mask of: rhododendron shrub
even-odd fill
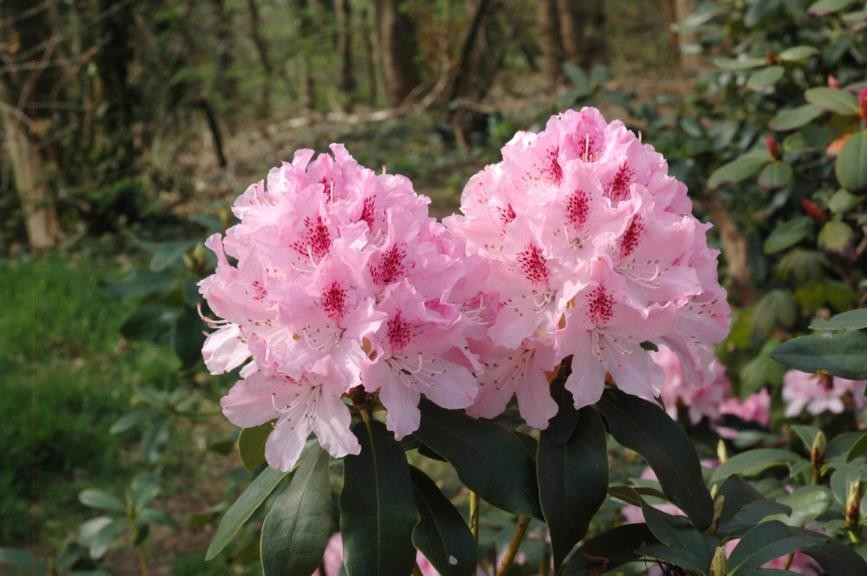
[[[526,533],[545,547],[539,573],[597,574],[631,562],[683,568],[699,574],[724,574],[727,560],[746,573],[800,549],[825,569],[866,566],[853,551],[787,517],[794,509],[768,500],[736,474],[756,469],[727,456],[724,442],[710,466],[675,419],[682,408],[691,426],[706,423],[724,439],[734,435],[725,418],[767,425],[770,414],[767,390],[739,400],[713,350],[729,329],[730,309],[717,278],[717,251],[708,246],[708,225],[695,218],[685,186],[668,173],[665,159],[619,121],[607,122],[594,107],[555,115],[540,133],[518,132],[502,150],[502,160],[471,177],[462,194],[461,213],[439,223],[428,215],[428,198],[416,194],[408,178],[364,168],[339,144],[323,155],[304,149],[249,188],[233,203],[236,224],[205,242],[216,257],[216,271],[198,284],[206,305],[201,314],[210,328],[202,352],[207,367],[214,375],[237,371],[239,378],[221,400],[222,412],[242,430],[238,442],[243,463],[258,475],[222,519],[206,556],[213,559],[264,502],[267,509],[260,535],[263,573],[307,576],[344,570],[349,576],[427,574],[506,574],[510,569],[531,570],[518,548]],[[648,469],[624,480],[620,468],[609,468],[609,438],[642,457]],[[812,434],[810,460],[778,449],[773,456],[805,473],[823,474],[822,437]],[[482,504],[514,515],[513,532],[502,531],[492,546],[478,515]],[[631,505],[631,523],[600,531],[596,514],[612,499]],[[442,486],[427,474],[446,465],[462,487]]]

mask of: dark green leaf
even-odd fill
[[[814,426],[802,425],[792,425],[791,428],[797,435],[802,442],[807,452],[809,453],[812,447],[816,437],[819,434],[820,430]]]
[[[344,483],[340,498],[340,526],[343,539],[346,571],[350,576],[387,576],[411,573],[416,556],[411,539],[413,528],[420,519],[413,496],[409,470],[404,452],[382,423],[373,420],[366,423],[360,422],[352,427],[361,444],[361,454],[347,456],[344,461]]]
[[[802,527],[815,519],[831,507],[833,500],[831,493],[826,487],[814,485],[799,486],[790,494],[779,498],[778,502],[790,508],[791,512],[784,518],[778,518],[788,525]]]
[[[777,227],[768,237],[764,244],[763,250],[767,254],[774,254],[795,245],[803,239],[809,237],[813,231],[813,225],[812,221],[809,217],[803,216],[787,221]]]
[[[849,138],[839,153],[835,162],[835,173],[840,185],[851,192],[862,192],[867,191],[867,130],[862,130]]]
[[[608,482],[608,465],[605,428],[599,415],[594,409],[587,407],[578,412],[577,425],[572,435],[565,444],[557,444],[546,429],[542,432],[537,453],[537,471],[541,504],[551,539],[555,566],[559,566],[576,543],[584,537],[591,519],[605,500]],[[568,400],[561,404],[556,419],[573,408]],[[561,417],[570,417],[566,413]]]
[[[40,576],[47,571],[47,564],[43,559],[26,551],[4,547],[0,547],[0,566],[7,566],[18,569],[34,576]]]
[[[817,49],[811,46],[795,46],[782,51],[779,55],[779,59],[784,62],[796,62],[805,60],[815,55],[818,51]]]
[[[682,428],[655,404],[610,388],[599,402],[610,432],[618,442],[642,455],[654,471],[667,498],[682,509],[699,530],[705,530],[710,526],[713,515],[713,506],[711,498],[703,479],[700,463],[694,447]]]
[[[842,10],[851,4],[853,0],[819,0],[811,4],[808,10],[808,14],[815,16],[823,16]]]
[[[711,483],[717,483],[735,474],[748,475],[758,474],[772,467],[792,464],[803,459],[798,455],[791,451],[779,449],[762,448],[748,451],[734,456],[715,470],[711,478]]]
[[[746,85],[748,89],[756,91],[761,91],[773,85],[783,77],[785,70],[782,66],[769,66],[769,67],[753,72],[749,77]]]
[[[825,110],[839,114],[846,115],[858,115],[859,111],[858,98],[853,94],[844,90],[827,87],[817,87],[806,90],[805,97],[808,102]]]
[[[708,535],[703,534],[696,530],[685,518],[671,515],[663,512],[643,501],[641,506],[647,525],[660,544],[656,546],[644,549],[650,554],[661,559],[664,554],[667,560],[691,571],[701,574],[706,574],[709,570],[714,551],[718,543],[716,539]]]
[[[412,539],[415,546],[431,563],[442,576],[474,575],[476,560],[476,546],[473,536],[461,515],[428,476],[412,466],[410,470],[412,479],[415,499],[420,515],[420,520],[413,530]]]
[[[154,304],[148,304],[137,309],[125,320],[120,329],[122,335],[129,340],[145,340],[163,344],[169,343],[176,322],[182,311],[180,308]]]
[[[79,529],[79,541],[88,548],[90,556],[95,559],[102,558],[108,550],[110,546],[122,536],[126,526],[124,519],[107,517],[103,516],[88,521],[81,525]]]
[[[719,494],[723,499],[717,534],[728,537],[741,535],[772,514],[788,514],[792,510],[785,506],[767,499],[748,483],[738,476],[731,476],[721,485]]]
[[[104,282],[103,290],[111,296],[123,298],[165,295],[175,287],[177,281],[174,275],[168,272],[156,272],[149,270],[137,270],[119,282]]]
[[[708,185],[712,190],[725,184],[731,184],[740,182],[754,175],[766,164],[772,160],[769,153],[765,151],[757,151],[760,153],[748,153],[720,167],[713,172],[709,178]]]
[[[226,547],[234,536],[288,473],[270,468],[265,468],[230,507],[221,519],[215,535],[211,541],[205,556],[205,560],[212,560]]]
[[[319,565],[332,532],[332,501],[328,468],[329,456],[315,441],[307,445],[300,458],[295,472],[288,486],[274,501],[262,525],[261,542],[261,559],[264,576],[310,576]]]
[[[151,270],[155,271],[159,271],[179,262],[185,253],[201,242],[197,239],[161,242],[153,242],[134,238],[134,243],[138,246],[152,255],[152,259],[150,265]]]
[[[859,380],[867,378],[867,356],[864,352],[867,348],[867,331],[853,330],[824,335],[808,335],[791,339],[777,347],[771,355],[775,360],[795,369],[811,373],[824,370],[831,374],[848,379]]]
[[[160,411],[153,409],[136,409],[124,415],[112,424],[109,430],[110,434],[120,434],[161,414]]]
[[[493,505],[516,514],[531,515],[541,519],[534,462],[521,441],[509,431],[493,423],[473,419],[461,412],[446,410],[424,401],[421,407],[421,423],[416,435],[419,440],[451,463],[463,483]]]
[[[759,176],[758,183],[761,188],[767,191],[774,191],[786,187],[791,182],[793,174],[792,168],[788,163],[780,161],[774,161],[764,167]]]
[[[147,522],[154,523],[169,527],[175,530],[180,530],[180,525],[173,517],[163,510],[151,508],[146,508],[139,513],[139,518]]]
[[[769,122],[769,126],[772,130],[779,131],[786,131],[801,127],[823,114],[823,110],[810,104],[794,108],[781,109]]]
[[[846,455],[846,462],[850,462],[856,458],[864,454],[867,454],[867,433],[864,433],[857,439],[848,451]]]
[[[805,549],[803,552],[814,559],[829,576],[864,576],[867,572],[867,561],[851,547],[830,539],[820,545]]]
[[[735,574],[739,571],[759,567],[767,562],[794,552],[813,547],[822,542],[824,538],[811,537],[805,531],[796,529],[777,521],[770,521],[760,524],[745,534],[738,544],[731,553],[728,560],[728,569],[730,573]]]
[[[172,334],[174,351],[185,367],[191,367],[202,359],[202,348],[205,338],[203,331],[205,326],[195,311],[190,308],[186,308],[177,316]]]
[[[120,513],[125,513],[126,509],[126,505],[117,497],[105,491],[97,489],[88,489],[79,493],[78,499],[84,505],[95,509]]]
[[[642,500],[641,496],[648,496],[664,500],[665,496],[662,492],[654,488],[635,486],[630,486],[617,485],[608,487],[608,495],[615,498],[632,505],[640,507]]]
[[[656,539],[645,524],[630,524],[619,526],[601,533],[586,541],[569,555],[558,574],[562,576],[586,576],[600,574],[624,564],[639,559],[638,550],[655,543]]]
[[[237,445],[240,458],[244,467],[249,470],[254,470],[265,462],[265,446],[269,433],[274,430],[273,421],[251,428],[242,429],[239,435]]]
[[[737,59],[727,58],[714,58],[713,61],[715,65],[721,69],[734,71],[745,70],[759,67],[766,64],[766,58],[754,57],[745,57]]]

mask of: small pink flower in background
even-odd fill
[[[706,372],[700,375],[700,380],[696,382],[689,381],[685,378],[679,357],[667,347],[663,345],[658,347],[658,351],[651,352],[651,358],[664,371],[665,379],[660,394],[660,398],[669,415],[676,419],[679,406],[687,408],[690,422],[696,425],[703,417],[713,421],[719,416],[721,407],[727,403],[726,399],[731,393],[731,385],[720,362],[715,360],[708,365]]]
[[[828,375],[811,374],[790,369],[784,376],[783,381],[783,399],[786,404],[785,415],[789,417],[797,416],[806,410],[809,414],[816,415],[826,412],[838,414],[844,412],[848,398],[857,410],[863,409],[865,405],[864,390],[867,385],[867,381],[854,381]]]
[[[225,416],[243,428],[276,421],[265,450],[270,466],[291,470],[311,431],[333,457],[359,453],[360,446],[349,429],[351,415],[342,397],[354,386],[378,393],[388,411],[387,426],[399,438],[418,428],[418,404],[422,395],[447,409],[467,408],[476,398],[477,385],[472,373],[479,363],[465,341],[474,317],[464,312],[468,304],[450,296],[465,274],[465,252],[450,232],[428,215],[428,198],[416,195],[408,178],[376,173],[359,165],[341,145],[331,145],[331,154],[314,155],[309,149],[296,152],[293,161],[272,169],[265,180],[250,186],[232,207],[239,222],[221,235],[212,235],[205,244],[217,255],[217,270],[198,285],[210,308],[221,319],[208,321],[212,328],[202,352],[211,373],[224,373],[243,365],[241,379],[221,402]]]
[[[727,415],[732,415],[746,422],[753,422],[766,427],[770,424],[770,410],[771,398],[768,390],[764,388],[758,392],[752,394],[743,400],[736,398],[730,398],[720,404],[719,411],[720,416]],[[722,438],[734,439],[738,434],[737,430],[716,424],[715,429]]]
[[[462,196],[461,214],[444,221],[465,245],[468,256],[482,258],[490,271],[476,283],[476,290],[486,301],[485,313],[477,318],[487,328],[469,343],[485,367],[478,396],[469,413],[492,418],[516,395],[523,419],[541,429],[556,412],[545,375],[570,356],[574,367],[566,384],[577,408],[597,402],[602,394],[607,374],[627,393],[654,397],[663,386],[664,374],[640,345],[646,341],[666,345],[679,357],[687,378],[697,383],[713,361],[712,346],[724,337],[731,319],[725,293],[717,281],[717,251],[708,248],[705,235],[709,226],[694,219],[685,186],[667,174],[666,160],[619,122],[607,122],[594,107],[553,116],[540,134],[520,132],[502,149],[502,161],[479,172],[467,183]]]

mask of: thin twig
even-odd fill
[[[505,576],[513,562],[531,520],[529,516],[521,516],[518,520],[512,539],[502,559],[499,567],[495,576]]]

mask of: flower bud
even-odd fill
[[[849,529],[856,529],[860,518],[860,509],[862,498],[861,484],[860,480],[856,480],[849,483],[848,492],[844,514],[846,525]]]
[[[717,457],[719,461],[720,465],[725,464],[728,459],[726,443],[721,438],[718,442],[716,451],[717,453]]]
[[[841,85],[837,78],[833,75],[829,74],[827,78],[827,83],[828,87],[836,89],[840,89]]]
[[[825,453],[827,445],[827,440],[825,434],[820,430],[815,437],[812,444],[810,452],[810,458],[811,464],[815,467],[821,465],[824,460]]]
[[[781,156],[779,145],[778,141],[774,137],[773,135],[769,134],[766,137],[766,144],[769,152],[774,160],[776,161],[780,160]]]
[[[711,576],[726,576],[727,572],[727,560],[724,547],[719,545],[716,549],[712,560],[710,572]]]
[[[859,101],[860,115],[863,122],[867,122],[867,86],[860,91],[859,97]]]
[[[827,214],[812,201],[806,198],[801,198],[801,204],[802,208],[807,215],[817,222],[822,223],[826,222],[828,218]]]

